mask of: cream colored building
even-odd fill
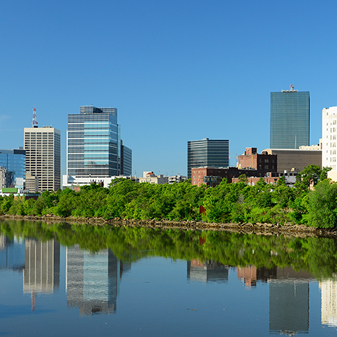
[[[38,182],[39,186],[38,191],[41,192],[48,190],[49,191],[57,191],[61,186],[60,182],[61,178],[60,151],[60,131],[51,127],[43,127],[41,128],[35,127],[33,128],[24,128],[24,148],[26,151],[26,172],[30,172],[31,176],[38,177]]]
[[[330,167],[334,170],[336,170],[337,160],[337,117],[337,106],[327,108],[322,109],[322,167]]]
[[[292,172],[290,171],[296,171],[300,172],[306,167],[312,164],[322,167],[322,151],[318,149],[314,149],[311,146],[309,150],[300,149],[266,149],[261,152],[263,153],[277,155],[277,173],[284,173],[284,171]]]
[[[156,176],[153,172],[149,171],[144,171],[143,173],[143,177],[140,177],[139,179],[139,183],[146,182],[148,182],[154,184],[163,184],[168,183],[168,177],[164,177],[163,175]]]

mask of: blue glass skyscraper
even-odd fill
[[[23,188],[23,183],[25,178],[26,172],[26,150],[22,149],[2,150],[0,148],[0,167],[5,167],[9,171],[11,179],[10,186],[7,187],[12,187]]]
[[[82,106],[80,109],[80,114],[68,114],[68,121],[67,144],[67,176],[75,176],[79,178],[104,177],[116,176],[120,174],[120,153],[121,153],[117,120],[117,108],[99,108],[92,106]]]
[[[297,149],[301,146],[308,146],[310,142],[310,95],[308,91],[303,92],[299,92],[291,86],[291,90],[282,90],[282,92],[271,92],[270,123],[270,147],[273,149]]]

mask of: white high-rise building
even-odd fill
[[[40,128],[36,127],[24,128],[24,148],[26,151],[26,174],[38,178],[38,191],[41,192],[48,190],[49,191],[57,191],[60,187],[61,172],[60,157],[60,131],[51,127],[44,127]]]
[[[331,167],[332,170],[336,170],[337,160],[337,146],[336,148],[337,142],[337,106],[327,108],[323,108],[322,113],[322,167]]]

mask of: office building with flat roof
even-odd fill
[[[63,186],[74,185],[81,182],[85,179],[89,181],[95,180],[100,181],[105,178],[120,176],[131,176],[132,170],[132,150],[123,145],[121,138],[121,128],[117,122],[117,108],[99,108],[92,106],[80,106],[80,114],[68,114],[67,149],[67,157],[66,174],[63,178]]]
[[[329,167],[333,169],[331,170],[336,170],[337,160],[337,146],[336,148],[337,140],[337,106],[327,108],[322,109],[322,167]]]
[[[37,177],[38,181],[38,192],[49,191],[56,191],[60,188],[61,176],[61,138],[59,130],[50,126],[45,126],[41,128],[36,127],[28,128],[24,128],[24,148],[26,152],[26,173],[31,177]]]
[[[26,168],[26,151],[22,148],[17,149],[12,149],[8,150],[0,149],[0,167],[1,167],[7,170],[9,179],[5,187],[11,187],[22,188],[24,187],[24,183]]]
[[[270,105],[270,147],[274,149],[297,149],[301,146],[308,146],[310,142],[310,96],[309,91],[299,92],[291,85],[291,90],[283,90],[280,92],[271,92]]]
[[[210,140],[209,138],[205,138],[197,141],[188,141],[188,158],[187,162],[188,168],[188,179],[192,177],[191,168],[206,167],[208,166],[217,168],[220,167],[229,167],[229,140]]]

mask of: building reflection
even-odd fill
[[[245,285],[249,287],[256,286],[257,281],[265,282],[269,282],[269,328],[271,333],[278,333],[291,335],[302,333],[308,333],[309,329],[309,281],[314,279],[307,271],[296,271],[290,267],[282,268],[276,266],[272,268],[257,268],[253,265],[238,269],[238,277],[244,281]]]
[[[60,274],[60,243],[53,239],[46,242],[42,242],[35,239],[25,239],[25,265],[23,273],[23,293],[31,293],[32,297],[32,310],[35,310],[36,295],[39,293],[49,294],[53,293],[55,289],[59,288]]]
[[[25,264],[25,244],[23,240],[11,239],[4,235],[0,235],[0,269],[6,269],[15,270],[21,272],[23,271]]]
[[[319,282],[319,286],[321,290],[321,320],[322,324],[327,325],[331,327],[337,327],[337,275],[333,278]]]
[[[78,245],[67,248],[66,275],[66,280],[67,302],[68,307],[78,307],[81,315],[104,314],[115,313],[120,281],[123,274],[131,269],[131,264],[125,264],[117,259],[110,249],[102,250],[97,253],[91,253],[80,249]]]
[[[228,282],[228,277],[229,271],[228,267],[221,264],[213,260],[209,260],[203,261],[197,259],[195,260],[187,261],[187,279],[192,281],[211,282],[217,282],[219,283],[224,282]]]

